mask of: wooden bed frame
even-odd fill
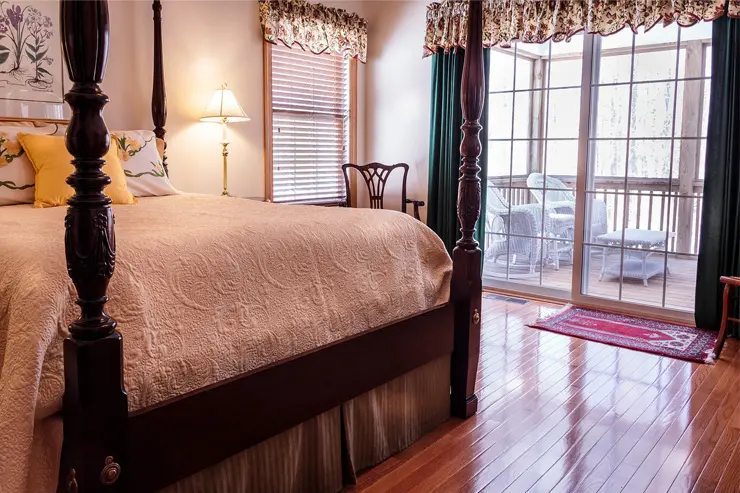
[[[123,343],[115,321],[104,312],[107,286],[115,268],[116,248],[113,213],[103,189],[110,180],[101,170],[111,140],[101,113],[109,99],[101,90],[109,50],[109,18],[107,0],[60,0],[63,53],[73,85],[65,97],[72,113],[65,140],[76,170],[66,181],[75,189],[65,220],[65,250],[69,274],[76,288],[81,314],[69,327],[70,335],[64,342],[65,392],[63,402],[64,442],[60,468],[58,492],[150,492],[182,479],[441,356],[451,354],[451,413],[465,419],[476,412],[477,402],[474,387],[480,349],[481,251],[473,237],[480,212],[481,186],[478,171],[480,120],[485,96],[482,48],[482,2],[470,1],[468,41],[462,80],[463,137],[457,210],[462,234],[453,253],[451,300],[445,305],[370,331],[131,413],[128,409],[123,380]],[[156,135],[164,138],[166,114],[161,31],[161,2],[154,0],[154,77],[152,111]]]

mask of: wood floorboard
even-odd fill
[[[436,470],[440,461],[446,461],[446,454],[457,452],[464,454],[469,454],[480,448],[484,448],[490,443],[489,439],[497,437],[490,433],[511,419],[521,419],[523,413],[532,412],[537,409],[532,407],[536,403],[535,399],[539,397],[538,393],[533,391],[531,387],[526,387],[526,382],[524,389],[517,387],[517,389],[527,390],[521,397],[513,402],[507,402],[505,406],[494,407],[493,409],[488,409],[484,402],[481,407],[482,411],[480,415],[484,418],[498,410],[496,417],[496,428],[484,427],[480,430],[476,428],[472,429],[469,435],[462,436],[460,440],[449,447],[442,449],[445,455],[441,457],[439,455],[419,468],[413,475],[387,491],[406,491],[414,485]],[[544,388],[551,381],[557,384],[558,373],[556,368],[549,366],[545,368],[549,373],[543,377],[541,384]],[[579,344],[575,350],[583,346]],[[561,361],[565,358],[557,358]],[[560,375],[560,379],[565,377]],[[553,395],[558,395],[558,391]]]
[[[477,467],[481,463],[485,464],[486,456],[503,452],[512,441],[518,439],[514,430],[520,427],[528,427],[534,429],[544,429],[548,423],[552,423],[561,418],[557,413],[563,403],[562,398],[567,395],[562,391],[567,388],[568,380],[574,381],[579,378],[586,379],[585,372],[580,370],[586,365],[581,365],[572,369],[552,386],[546,398],[539,398],[535,403],[540,405],[535,408],[527,407],[523,408],[516,406],[505,416],[506,420],[502,422],[503,432],[490,437],[488,448],[480,447],[477,456],[474,450],[466,450],[457,456],[454,461],[449,462],[442,467],[429,470],[434,473],[430,475],[423,475],[423,479],[411,491],[431,491],[437,486],[438,491],[449,491],[455,489],[454,482],[469,478],[473,474],[469,469]],[[577,351],[582,354],[585,350],[585,345],[579,345]],[[576,360],[581,357],[577,353]]]
[[[718,481],[715,491],[719,493],[737,493],[738,485],[740,485],[740,444],[736,443],[734,447],[734,451],[723,459],[726,464]],[[705,478],[705,482],[714,480],[714,478]]]
[[[646,390],[644,384],[651,385],[661,375],[658,374],[653,382],[649,381],[649,376],[643,377],[640,382],[632,380],[639,374],[632,373],[622,385],[629,383],[629,387],[625,387],[625,393],[613,399],[612,407],[604,411],[596,412],[592,422],[593,426],[587,429],[582,426],[578,433],[573,432],[565,436],[570,439],[555,451],[563,450],[562,455],[535,484],[529,491],[538,492],[568,492],[574,485],[578,484],[589,471],[581,462],[604,435],[610,432],[618,432],[620,423],[629,424],[629,419],[625,416],[639,400]],[[656,370],[662,370],[656,362],[647,375]]]
[[[508,487],[510,491],[527,491],[534,485],[535,489],[545,489],[540,482],[545,474],[557,474],[550,480],[559,478],[571,480],[565,491],[570,491],[579,483],[584,471],[589,472],[587,467],[576,457],[577,449],[583,445],[577,442],[569,446],[568,442],[572,443],[576,436],[572,433],[565,433],[547,450],[548,442],[541,444],[531,450],[530,454],[531,458],[524,459],[520,458],[509,467],[508,474],[502,474],[486,486],[489,490],[494,491],[499,487],[501,492]],[[629,418],[621,420],[612,427],[605,427],[604,421],[613,420],[614,415],[624,411],[617,408],[644,397],[643,388],[632,389],[629,394],[635,397],[630,401],[628,397],[618,400],[609,411],[603,414],[601,420],[595,424],[597,430],[604,432],[602,437],[598,437],[597,444],[605,435],[612,439],[618,431],[618,426],[623,422],[627,422]],[[565,455],[569,458],[572,473],[565,474],[560,459]],[[662,373],[658,373],[655,380],[659,379]],[[564,446],[568,453],[563,454]],[[651,370],[655,370],[657,363]]]
[[[729,390],[732,382],[739,374],[736,368],[732,368],[733,372],[729,371],[725,378],[720,379],[711,389],[711,393],[701,393],[701,388],[682,409],[660,439],[650,451],[645,459],[641,462],[638,470],[624,488],[628,491],[649,491],[667,491],[677,472],[672,470],[677,466],[673,461],[680,460],[678,467],[682,465],[685,458],[681,458],[687,443],[694,443],[702,433],[713,413],[715,413]],[[631,465],[636,465],[628,454],[627,461],[633,461]],[[671,460],[667,459],[672,455]]]
[[[731,371],[733,379],[728,391],[725,384],[731,380],[726,378],[700,410],[681,436],[679,440],[666,458],[661,468],[651,482],[647,491],[652,492],[675,491],[690,491],[695,479],[690,469],[692,464],[688,462],[693,451],[701,447],[695,459],[698,465],[704,465],[719,436],[714,437],[718,429],[720,435],[734,411],[740,397],[740,357],[733,360]],[[686,469],[684,477],[679,476],[680,472]]]
[[[690,492],[710,458],[712,454],[736,413],[740,411],[740,379],[736,378],[731,389],[718,410],[711,414],[710,421],[697,443],[693,444],[693,440],[687,440],[686,449],[694,445],[672,483],[669,492],[678,493]],[[733,365],[736,370],[740,369],[740,365]],[[737,358],[733,363],[738,362]]]
[[[575,460],[574,449],[586,433],[599,423],[609,409],[620,399],[629,399],[633,392],[635,381],[631,376],[635,374],[648,373],[653,370],[656,362],[637,357],[623,362],[634,364],[630,372],[625,373],[623,381],[617,381],[601,372],[604,382],[597,392],[591,393],[589,389],[577,389],[577,391],[584,404],[574,410],[562,424],[562,428],[544,437],[533,446],[524,457],[522,463],[511,469],[521,474],[497,475],[486,484],[485,479],[481,483],[486,485],[487,491],[503,491],[507,486],[510,491],[547,490],[555,486],[553,473],[559,474],[562,467],[561,460],[565,458],[569,463]],[[479,491],[478,487],[472,491]]]
[[[701,471],[692,489],[692,493],[699,493],[707,491],[714,491],[717,487],[730,457],[732,457],[734,451],[740,441],[740,428],[737,426],[740,419],[740,406],[736,408],[731,423],[724,430],[719,440],[711,451],[711,454]],[[695,457],[690,460],[696,460]],[[735,483],[736,485],[740,485],[740,483]]]
[[[713,371],[716,367],[694,364],[696,371],[692,374],[688,385],[672,396],[668,395],[669,402],[656,413],[655,419],[647,425],[649,418],[645,420],[644,424],[633,437],[625,442],[618,442],[617,447],[619,458],[615,468],[613,467],[605,482],[597,491],[603,493],[614,491],[621,491],[637,471],[639,466],[646,460],[653,447],[660,439],[676,418],[695,395],[700,395],[698,391],[715,383],[718,374]],[[731,352],[736,352],[737,348],[732,348]],[[626,458],[630,458],[631,464]]]
[[[688,368],[680,362],[674,362],[673,366],[675,370],[673,375],[669,382],[662,386],[657,394],[641,413],[620,437],[608,436],[608,439],[601,442],[601,458],[596,453],[593,458],[596,464],[585,466],[589,471],[580,483],[573,486],[573,493],[588,493],[598,491],[608,479],[612,472],[622,461],[632,448],[667,406],[673,396],[678,394],[688,387],[691,377],[700,366],[695,364],[695,368]]]
[[[466,421],[451,419],[404,451],[360,475],[356,486],[345,488],[345,492],[539,492],[566,493],[655,492],[739,492],[740,481],[740,342],[729,340],[717,365],[701,365],[623,349],[529,328],[526,324],[556,311],[559,305],[531,301],[523,303],[487,296],[483,298],[481,358],[476,383],[479,400],[479,413]]]

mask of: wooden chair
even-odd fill
[[[740,286],[740,277],[721,276],[720,282],[725,285],[723,293],[723,310],[719,334],[715,346],[714,353],[714,357],[718,359],[726,339],[726,337],[728,322],[740,322],[738,318],[729,317],[729,310],[730,306],[729,299],[732,288]]]
[[[403,176],[401,192],[401,211],[405,213],[407,204],[414,204],[414,217],[420,221],[419,208],[425,205],[424,201],[414,200],[406,198],[406,192],[407,176],[409,168],[408,164],[404,163],[399,163],[392,165],[386,165],[374,162],[366,165],[360,166],[351,163],[343,164],[342,169],[344,177],[346,189],[346,206],[351,208],[351,192],[349,170],[354,169],[360,173],[365,181],[368,190],[370,201],[370,208],[375,209],[383,209],[383,198],[388,177],[394,170],[399,168],[403,170]]]

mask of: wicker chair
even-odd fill
[[[535,198],[540,204],[544,202],[556,212],[553,218],[553,225],[556,231],[549,231],[550,236],[559,237],[569,234],[569,239],[573,240],[574,223],[576,203],[575,196],[561,180],[551,177],[546,177],[541,173],[531,173],[527,179],[527,185]],[[593,242],[596,237],[608,231],[608,224],[606,202],[595,198],[591,200],[591,222],[589,238]],[[567,219],[571,217],[569,225]]]
[[[496,277],[527,277],[535,274],[543,256],[543,243],[541,239],[543,230],[543,206],[536,204],[528,204],[511,206],[497,187],[489,187],[485,214],[486,228],[485,263],[491,266],[486,273]],[[545,215],[544,222],[545,230],[551,227],[549,215]],[[505,260],[504,264],[497,263],[502,256]]]

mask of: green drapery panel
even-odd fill
[[[716,329],[720,328],[722,289],[718,280],[721,275],[740,275],[740,58],[737,53],[740,48],[740,19],[723,17],[713,22],[712,57],[712,76],[708,126],[703,205],[697,272],[696,297],[696,322],[698,327]],[[737,328],[733,335],[737,336]]]
[[[462,135],[460,128],[463,122],[461,104],[461,84],[465,49],[458,49],[445,54],[441,50],[432,58],[432,83],[429,170],[427,224],[441,237],[450,255],[460,234],[456,208],[458,190],[459,168],[461,164],[460,146]],[[484,54],[486,81],[486,96],[481,121],[482,128],[481,135],[482,150],[480,158],[482,189],[482,199],[481,212],[485,211],[486,197],[487,158],[488,88],[488,78],[490,58],[489,50],[485,49]],[[484,221],[479,220],[475,237],[480,244],[480,249],[484,249]]]

